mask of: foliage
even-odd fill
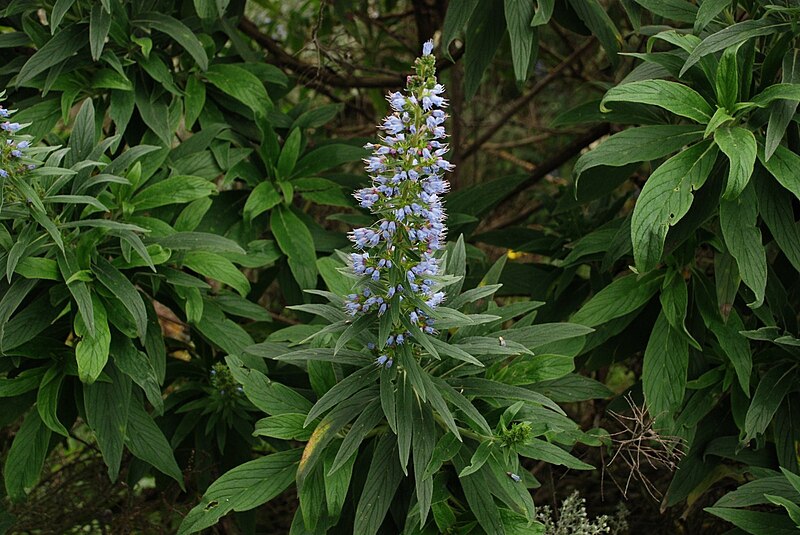
[[[322,2],[13,0],[0,10],[0,83],[7,91],[0,133],[0,385],[4,492],[10,502],[21,503],[37,484],[50,452],[78,439],[99,450],[111,481],[123,480],[131,487],[149,475],[188,512],[180,531],[196,532],[223,520],[255,533],[258,506],[296,493],[299,503],[290,532],[540,533],[550,521],[535,513],[532,462],[588,473],[621,443],[612,429],[629,403],[644,425],[636,443],[647,449],[661,436],[671,438],[660,459],[678,459],[669,444],[684,444],[687,452],[670,478],[662,506],[704,510],[704,526],[723,519],[746,533],[791,532],[800,524],[798,389],[799,156],[796,28],[800,9],[793,0],[583,0],[406,2],[354,0]],[[450,147],[418,133],[445,120],[434,68],[448,85]],[[448,190],[439,175],[453,167],[457,163],[447,204],[450,241],[445,243],[439,196]],[[384,138],[364,149],[365,126],[389,109]],[[433,37],[439,62],[428,47],[408,79],[410,59]],[[401,166],[403,186],[393,190],[385,166]],[[393,144],[420,157],[414,162],[390,153]],[[407,80],[411,94],[382,98]],[[352,167],[366,157],[373,180]],[[0,533],[13,522],[0,505]],[[346,232],[351,228],[359,252],[353,256]],[[556,133],[540,139],[532,124]]]
[[[282,450],[233,469],[213,484],[182,524],[180,533],[193,533],[213,524],[225,513],[256,508],[295,481],[300,503],[294,524],[314,533],[342,525],[355,533],[374,534],[388,524],[411,533],[471,529],[478,525],[491,534],[521,528],[540,529],[528,489],[539,482],[520,468],[519,456],[585,469],[592,468],[563,450],[577,442],[599,444],[597,435],[583,433],[541,390],[542,382],[568,376],[572,366],[555,368],[532,351],[546,346],[554,358],[592,330],[572,324],[532,324],[538,303],[489,307],[504,260],[476,287],[458,294],[467,265],[463,239],[456,242],[443,258],[434,257],[444,232],[439,195],[448,189],[439,174],[452,168],[443,158],[441,120],[444,116],[429,43],[409,79],[406,94],[389,94],[395,112],[381,126],[389,134],[375,148],[367,168],[374,172],[373,185],[356,195],[381,218],[374,228],[356,229],[351,236],[357,248],[371,253],[355,253],[351,262],[360,292],[347,297],[324,292],[331,304],[298,305],[292,308],[318,315],[329,323],[312,324],[304,339],[288,345],[268,341],[245,349],[245,354],[291,363],[307,371],[317,402],[312,406],[304,397],[276,397],[280,386],[232,355],[226,359],[235,377],[243,384],[245,395],[269,416],[256,423],[256,434],[276,438],[308,437],[304,450]],[[500,330],[502,321],[524,316],[511,330]],[[403,475],[413,477],[413,493],[403,481]],[[400,511],[396,518],[386,517],[392,506]],[[370,466],[366,474],[354,470],[354,466]],[[343,302],[351,313],[352,320],[342,310]]]

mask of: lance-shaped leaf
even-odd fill
[[[631,102],[658,106],[677,115],[691,119],[699,123],[705,124],[709,121],[714,111],[708,102],[697,92],[684,84],[663,80],[643,80],[617,86],[608,91],[601,102],[601,107],[605,107],[608,102]]]
[[[635,206],[631,224],[631,234],[635,263],[642,274],[655,268],[661,258],[668,229],[682,218],[688,212],[693,200],[692,192],[702,186],[709,175],[716,159],[717,151],[715,146],[707,141],[693,146],[669,159],[654,171],[647,181]]]

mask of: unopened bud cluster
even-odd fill
[[[444,293],[437,290],[438,261],[433,254],[445,245],[445,212],[440,197],[450,189],[442,174],[454,168],[444,157],[448,150],[444,126],[446,101],[442,96],[444,89],[435,77],[435,57],[431,54],[433,45],[430,41],[423,46],[423,55],[415,61],[415,74],[408,77],[405,92],[392,92],[386,97],[393,111],[379,127],[384,133],[379,142],[365,146],[372,151],[372,156],[364,161],[371,176],[371,185],[354,193],[361,207],[368,209],[380,219],[370,227],[356,229],[349,235],[359,252],[352,253],[352,267],[355,273],[364,277],[360,292],[347,296],[346,309],[349,314],[354,315],[376,311],[381,316],[394,307],[414,325],[429,334],[434,333],[434,321],[422,308],[433,309],[443,301]],[[404,343],[410,332],[396,325],[385,344],[390,348],[375,361],[381,366],[392,366],[392,348]]]

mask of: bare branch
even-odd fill
[[[277,41],[262,33],[254,23],[246,17],[242,17],[239,22],[239,28],[242,32],[255,41],[270,53],[272,62],[278,66],[288,69],[302,78],[303,83],[315,87],[323,86],[349,88],[392,88],[404,86],[407,77],[411,72],[390,76],[354,76],[338,73],[329,67],[309,64],[295,57],[284,50]],[[437,69],[441,71],[450,67],[454,63],[444,59],[437,62]],[[463,53],[463,48],[453,54],[453,60],[457,61]]]
[[[588,50],[591,45],[595,43],[594,39],[589,39],[570,54],[567,58],[554,68],[545,76],[535,84],[533,88],[529,92],[515,100],[512,104],[501,116],[497,121],[490,126],[471,144],[462,151],[460,158],[463,160],[473,155],[501,129],[510,119],[533,99],[538,94],[552,82],[558,78],[562,71],[571,65],[574,61]]]

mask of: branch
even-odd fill
[[[539,164],[527,178],[515,188],[506,194],[493,211],[497,213],[510,212],[509,207],[505,205],[507,200],[535,185],[553,171],[577,155],[586,147],[599,138],[610,132],[610,124],[602,123],[592,128],[582,136],[574,140],[564,147],[556,154]],[[498,229],[516,223],[524,219],[539,206],[534,204],[527,210],[515,210],[513,216],[500,220],[501,224],[493,225],[483,231]],[[486,221],[493,221],[492,217],[487,217]]]
[[[534,85],[530,92],[517,99],[496,122],[489,127],[471,144],[461,153],[461,160],[465,159],[471,156],[475,153],[488,141],[521,109],[526,105],[539,93],[560,75],[562,71],[568,67],[590,47],[594,43],[594,39],[589,39]]]
[[[239,22],[239,29],[246,35],[254,40],[272,55],[273,63],[281,67],[287,68],[299,76],[307,78],[312,86],[319,87],[320,85],[333,87],[348,88],[391,88],[404,86],[408,75],[414,74],[410,71],[390,76],[364,76],[360,77],[340,74],[328,67],[306,63],[286,52],[275,40],[261,32],[255,24],[246,17],[242,17]],[[444,59],[437,62],[437,69],[441,71],[450,67],[454,63]],[[463,47],[452,56],[456,62],[463,53]]]

